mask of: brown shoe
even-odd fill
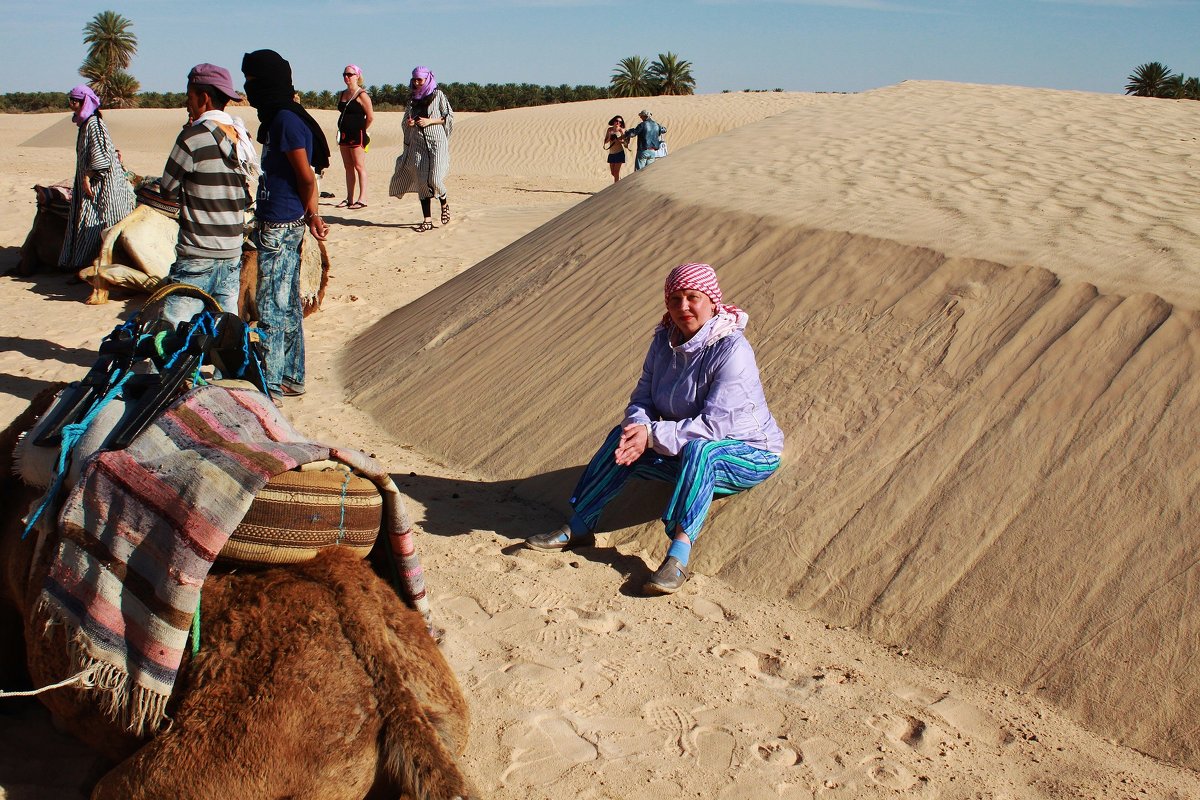
[[[690,576],[680,562],[674,557],[667,557],[662,564],[650,577],[644,586],[644,591],[649,594],[671,594],[679,590]]]
[[[590,534],[579,536],[573,535],[568,524],[565,524],[559,528],[548,533],[534,535],[525,540],[525,544],[528,548],[546,552],[556,552],[582,546],[590,546],[594,544],[594,535]]]

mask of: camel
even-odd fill
[[[327,800],[390,797],[436,800],[467,796],[468,787],[455,762],[467,741],[468,713],[461,689],[418,613],[407,607],[364,561],[343,552],[329,552],[303,564],[232,573],[212,572],[204,585],[201,604],[201,636],[198,654],[185,656],[168,708],[172,724],[145,739],[133,736],[101,711],[95,694],[72,686],[39,695],[61,726],[116,763],[92,789],[92,800],[236,797],[300,797]],[[21,516],[40,492],[23,484],[12,473],[12,453],[19,433],[30,429],[61,386],[43,391],[0,437],[0,490],[7,501],[0,511],[0,636],[10,633],[17,618],[24,642],[0,641],[0,677],[24,666],[36,687],[53,684],[74,672],[61,625],[47,625],[34,603],[56,547],[56,531],[39,544],[34,534],[23,540]]]
[[[104,232],[99,252],[93,263],[79,271],[79,278],[92,286],[92,292],[85,302],[90,305],[107,304],[111,289],[119,288],[146,293],[153,292],[165,279],[174,260],[178,226],[170,207],[147,190],[139,193],[140,202],[128,216]],[[33,224],[21,249],[17,274],[28,275],[55,266],[65,235],[65,219],[62,202],[52,203],[47,187],[34,187],[38,192],[38,204]],[[320,309],[328,283],[330,263],[325,245],[306,231],[301,257],[301,291],[305,317]],[[247,246],[242,255],[239,313],[246,321],[258,319],[253,290],[257,285],[257,251]]]
[[[70,201],[64,198],[69,195],[70,185],[68,181],[65,186],[61,183],[54,186],[35,186],[37,203],[34,221],[20,250],[16,271],[19,275],[28,276],[43,270],[53,269],[57,263],[66,233],[67,209]]]

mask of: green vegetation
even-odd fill
[[[97,14],[84,28],[84,43],[88,45],[88,54],[79,71],[99,97],[105,107],[116,108],[130,107],[137,104],[137,95],[141,84],[126,71],[137,51],[137,38],[132,32],[132,22],[118,13],[111,11],[104,11]]]
[[[1161,62],[1149,62],[1138,66],[1128,78],[1125,90],[1126,95],[1162,98],[1200,100],[1200,78],[1186,76],[1181,73],[1175,73]]]
[[[628,97],[658,95],[692,95],[695,91],[695,80],[692,74],[692,63],[679,58],[674,52],[660,54],[653,63],[640,56],[632,56],[620,59],[610,79],[609,94],[614,97]]]
[[[439,86],[447,95],[455,109],[461,111],[491,111],[512,108],[609,98],[609,90],[605,87],[581,85],[540,86],[529,84],[444,83]],[[66,94],[62,92],[14,92],[0,95],[0,113],[35,112],[62,112],[67,110]],[[376,110],[402,110],[409,96],[408,85],[403,84],[366,87]],[[185,100],[184,92],[144,92],[137,95],[132,105],[144,108],[183,108]],[[301,103],[307,108],[336,109],[338,96],[330,91],[308,91],[300,93]]]
[[[439,88],[445,93],[456,111],[481,112],[523,107],[601,99],[609,96],[608,90],[603,87],[584,85],[541,86],[530,84],[481,84],[473,82],[463,83],[439,83]],[[398,110],[403,108],[408,99],[409,88],[406,82],[398,85],[369,86],[368,91],[377,110]],[[310,103],[310,93],[304,93],[301,100],[307,107]],[[329,107],[336,107],[336,96],[334,96]],[[319,108],[327,106],[314,105]]]
[[[615,97],[627,97],[646,96],[654,94],[652,81],[650,73],[650,64],[647,59],[640,56],[631,56],[622,59],[618,62],[610,80],[609,93]]]
[[[692,74],[692,65],[690,61],[681,59],[675,54],[671,52],[659,55],[657,60],[650,65],[649,73],[656,89],[656,95],[693,95],[695,91],[695,80]]]

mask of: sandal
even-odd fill
[[[359,201],[352,203],[348,206],[348,210],[358,210],[367,207],[367,203]]]
[[[415,232],[425,232],[429,231],[433,229],[433,225],[431,221],[426,220],[414,227]]]
[[[449,224],[450,220],[450,213],[448,203],[446,200],[441,200],[441,224],[444,226]]]
[[[335,208],[346,208],[351,207],[351,203],[347,200],[343,200],[336,204]]]

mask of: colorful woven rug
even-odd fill
[[[154,732],[167,721],[165,709],[179,668],[204,579],[228,537],[243,518],[257,491],[273,476],[313,461],[331,459],[345,464],[376,483],[384,500],[384,527],[403,575],[400,588],[404,600],[431,621],[412,529],[401,495],[380,463],[361,453],[307,441],[284,419],[266,396],[256,391],[202,385],[187,392],[123,450],[101,452],[87,463],[80,479],[66,499],[58,519],[61,540],[37,605],[50,621],[65,623],[78,671],[88,671],[104,712],[137,735]]]

